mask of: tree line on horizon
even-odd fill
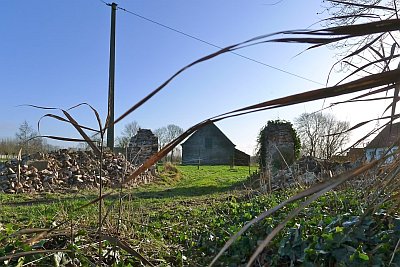
[[[47,152],[59,149],[59,147],[54,145],[48,144],[45,138],[40,137],[38,132],[25,120],[19,127],[14,137],[11,137],[0,139],[0,155],[11,156],[16,156],[21,148],[22,154],[31,154],[39,152]],[[170,124],[156,129],[152,131],[158,138],[159,147],[160,149],[178,136],[183,133],[183,129],[179,126],[174,124]],[[133,121],[126,124],[120,134],[116,139],[116,147],[123,148],[123,149],[127,148],[131,139],[137,132],[140,128],[139,122]],[[173,159],[175,153],[180,155],[178,147],[170,155]],[[98,137],[95,135],[91,137],[95,141],[100,142]],[[83,146],[78,147],[78,149],[89,149],[84,143]]]
[[[314,113],[303,113],[294,119],[294,129],[300,140],[301,145],[300,156],[310,156],[323,159],[328,159],[339,152],[343,151],[344,147],[348,142],[350,138],[350,134],[349,129],[350,125],[348,121],[340,121],[334,115],[329,113],[316,112]],[[7,155],[17,155],[20,148],[23,154],[29,154],[37,152],[44,152],[58,149],[59,147],[48,144],[45,139],[38,136],[38,132],[34,130],[26,120],[19,127],[14,138],[5,138],[0,140],[0,154]],[[158,138],[158,144],[160,149],[180,135],[184,130],[179,126],[174,124],[170,124],[156,129],[152,131]],[[124,125],[120,134],[116,139],[116,146],[123,149],[127,148],[131,139],[138,131],[141,127],[137,121],[133,121]],[[179,161],[181,152],[179,148],[175,148],[169,155],[169,161]],[[93,139],[97,139],[94,135]]]

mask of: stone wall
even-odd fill
[[[275,168],[282,169],[286,167],[286,162],[289,166],[294,162],[295,158],[295,145],[293,136],[292,131],[292,127],[291,123],[287,122],[268,122],[268,125],[264,129],[264,138],[265,152],[263,156],[266,160],[266,165],[271,165]]]
[[[143,163],[154,154],[158,152],[158,137],[153,134],[151,130],[147,129],[139,129],[136,135],[132,137],[129,144],[127,153],[128,155],[128,160],[135,165],[140,165]]]

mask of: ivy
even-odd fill
[[[260,169],[265,169],[266,165],[266,159],[263,155],[267,154],[266,153],[266,148],[264,140],[265,140],[265,128],[268,126],[263,126],[265,127],[262,127],[257,138],[257,150],[256,155],[258,158]]]
[[[291,127],[289,127],[293,141],[294,141],[294,156],[295,160],[299,158],[300,156],[301,142],[299,137],[291,122],[284,120],[269,120],[266,125],[261,128],[257,138],[257,150],[256,155],[258,158],[259,164],[261,169],[265,169],[267,163],[266,162],[266,158],[262,155],[266,155],[266,145],[264,141],[265,141],[265,130],[268,126],[279,125],[283,125],[287,124]]]

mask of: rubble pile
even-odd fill
[[[272,175],[271,180],[272,189],[276,190],[280,188],[285,188],[300,184],[301,185],[310,185],[319,182],[323,181],[347,170],[354,168],[357,164],[346,163],[342,163],[331,161],[318,159],[310,156],[301,158],[288,168],[281,170],[277,171],[276,174]]]
[[[137,167],[126,161],[122,154],[116,155],[110,152],[105,152],[103,158],[103,164],[100,176],[100,159],[91,151],[70,151],[66,149],[62,149],[48,154],[37,154],[23,160],[19,163],[15,160],[9,161],[0,167],[0,192],[10,193],[35,192],[48,192],[63,191],[99,188],[101,178],[104,187],[111,187],[119,184],[123,177],[126,177],[134,171]],[[156,177],[149,171],[147,171],[128,184],[133,186],[151,181]]]

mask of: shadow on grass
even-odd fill
[[[228,186],[185,186],[172,188],[158,189],[152,189],[148,191],[137,192],[135,189],[129,192],[125,191],[123,195],[127,194],[140,199],[157,199],[179,197],[193,197],[197,196],[210,195],[218,193],[224,193],[230,191],[236,190],[240,190],[244,188],[244,184],[248,184],[248,180],[244,181],[237,182]],[[97,198],[97,194],[82,194],[81,193],[74,195],[66,196],[58,198],[39,197],[35,199],[23,201],[8,201],[0,202],[0,205],[9,206],[29,206],[34,205],[58,203],[74,201],[89,201],[93,200]],[[108,198],[110,201],[114,200],[119,197],[119,193],[114,191]]]
[[[234,190],[238,190],[243,189],[243,182],[240,182],[233,185],[224,187],[218,186],[194,186],[184,187],[168,188],[160,190],[159,191],[155,190],[139,192],[134,191],[130,193],[134,198],[145,199],[157,199],[179,197],[193,197],[197,196],[210,195],[218,193],[223,193]],[[40,198],[31,200],[21,201],[16,201],[4,202],[0,204],[6,206],[30,206],[34,205],[47,204],[60,203],[74,201],[90,201],[96,199],[97,195],[93,194],[89,194],[84,196],[76,196],[64,197],[60,199],[56,199]],[[117,192],[112,194],[107,198],[110,200],[114,200],[120,196]]]
[[[161,198],[184,197],[193,197],[198,196],[209,195],[219,193],[223,193],[234,190],[238,190],[243,189],[243,182],[239,182],[232,185],[224,187],[218,186],[196,186],[182,187],[170,188],[158,191],[138,192],[133,194],[135,197],[145,199],[156,198],[160,199]]]
[[[75,196],[63,197],[58,199],[56,198],[52,198],[40,197],[36,199],[21,201],[12,201],[4,202],[0,203],[0,205],[9,206],[28,206],[46,204],[60,203],[74,201],[90,201],[96,198],[98,196],[93,194],[87,194],[89,195],[79,196]]]

